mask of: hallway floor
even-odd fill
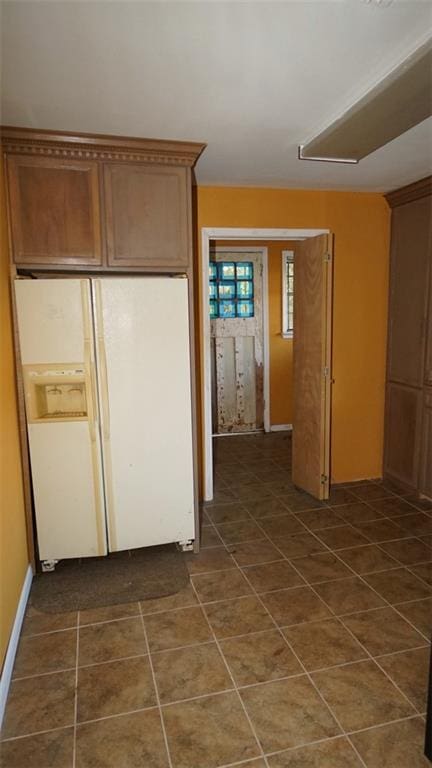
[[[423,755],[424,720],[432,611],[432,506],[395,493],[391,487],[372,481],[333,489],[329,503],[322,504],[293,488],[290,472],[290,436],[286,433],[228,437],[215,440],[216,498],[203,510],[203,548],[200,555],[186,554],[192,583],[173,597],[69,614],[50,615],[29,611],[24,624],[2,732],[2,768],[275,768],[424,768],[431,765]]]

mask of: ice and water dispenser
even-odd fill
[[[88,416],[88,407],[86,385],[86,373],[83,365],[75,364],[62,364],[44,365],[24,365],[24,379],[28,421],[33,423],[38,422],[56,421],[87,420]]]

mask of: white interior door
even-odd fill
[[[194,511],[190,356],[187,279],[164,277],[129,278],[109,278],[93,280],[99,388],[101,408],[104,475],[108,525],[109,549],[113,551],[194,539]]]
[[[216,262],[240,263],[248,262],[253,264],[253,317],[219,317],[211,320],[212,384],[212,401],[213,433],[218,434],[244,432],[264,429],[263,306],[263,269],[261,253],[220,250],[216,248],[211,255],[211,261]],[[216,291],[220,287],[216,280]],[[239,283],[234,278],[233,283]],[[222,297],[218,296],[216,302]]]
[[[94,361],[89,280],[63,279],[17,280],[15,285],[21,357],[24,369],[30,457],[37,529],[37,537],[40,560],[46,560],[101,555],[106,554],[106,542],[99,435],[95,405],[92,395],[92,372]],[[45,367],[52,379],[51,390],[69,390],[72,403],[77,394],[73,387],[61,383],[68,378],[62,373],[56,376],[55,372],[64,370],[69,363],[84,371],[88,415],[79,419],[58,416],[36,418],[31,400],[34,390],[29,385],[43,375]]]

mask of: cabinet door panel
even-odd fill
[[[130,266],[154,268],[163,267],[181,268],[188,266],[189,254],[188,221],[188,169],[181,167],[170,167],[113,163],[104,165],[104,174],[108,260],[109,266],[124,267]]]
[[[401,385],[390,383],[387,388],[386,419],[386,437],[384,469],[385,474],[399,480],[403,483],[416,489],[418,481],[418,473],[420,438],[420,425],[422,401],[422,391]]]
[[[395,381],[421,387],[423,380],[428,283],[431,238],[430,225],[432,210],[430,196],[396,207],[392,213],[391,279],[390,286],[388,379]]]
[[[422,439],[421,458],[420,479],[419,492],[432,499],[432,388],[424,389],[424,399],[422,423]]]
[[[70,264],[101,265],[101,246],[98,177],[98,167],[96,162],[85,162],[65,161],[42,157],[21,157],[9,156],[8,167],[10,202],[10,212],[14,261],[18,264],[46,264],[53,265]]]

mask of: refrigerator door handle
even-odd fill
[[[110,416],[108,391],[107,374],[107,366],[105,345],[103,337],[99,335],[98,339],[100,366],[101,399],[103,414],[103,432],[105,440],[110,440]]]

